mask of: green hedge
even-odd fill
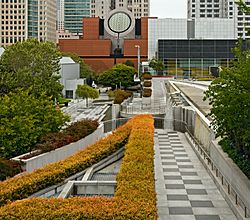
[[[36,198],[18,201],[0,208],[0,219],[75,219],[94,219],[98,220],[109,219],[136,219],[140,220],[145,219],[157,219],[156,200],[154,177],[154,142],[153,138],[154,134],[154,125],[152,116],[145,115],[147,116],[138,116],[129,121],[127,127],[131,127],[131,131],[128,142],[125,148],[125,154],[120,171],[117,178],[117,184],[115,196],[114,198],[101,198],[103,197],[89,198],[77,197],[65,199],[58,199],[52,198],[48,199]]]

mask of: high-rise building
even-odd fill
[[[52,0],[48,1],[44,0],[11,0],[13,1],[6,0],[2,0],[0,6],[0,22],[1,26],[0,35],[0,46],[10,45],[18,41],[22,41],[29,38],[36,38],[42,41],[49,41],[56,42],[56,0]]]
[[[77,0],[71,1],[73,0],[64,0],[64,30],[66,30],[72,33],[82,33],[82,19],[85,17],[90,17],[90,7],[91,5],[90,0]]]
[[[102,0],[91,0],[91,17],[97,17],[104,18],[108,15],[111,10],[119,8],[126,8],[133,13],[134,17],[137,18],[143,17],[147,17],[149,16],[150,0]]]
[[[188,0],[188,9],[187,7],[188,13],[187,12],[189,20],[190,19],[203,18],[224,18],[233,19],[234,21],[234,26],[231,28],[234,28],[237,32],[238,37],[248,38],[249,40],[250,36],[247,36],[247,31],[250,27],[250,16],[245,14],[240,11],[237,5],[234,0]],[[244,1],[250,8],[250,0],[244,0]]]

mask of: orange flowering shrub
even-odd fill
[[[38,169],[31,173],[28,173],[22,176],[14,177],[0,183],[0,206],[7,203],[9,201],[14,201],[20,199],[26,198],[32,194],[40,190],[45,188],[56,184],[61,182],[67,178],[87,168],[103,159],[125,145],[129,136],[131,128],[129,122],[123,126],[119,127],[114,133],[109,136],[98,141],[94,144],[89,146],[83,150],[65,159],[55,163],[50,164],[42,168]]]
[[[117,177],[117,184],[115,196],[114,198],[105,198],[99,197],[91,198],[77,197],[65,199],[60,199],[52,198],[48,199],[38,198],[27,199],[11,203],[0,208],[0,219],[75,219],[94,219],[98,220],[107,219],[157,219],[156,202],[156,198],[154,186],[154,152],[153,148],[154,144],[153,138],[154,130],[152,116],[145,115],[143,116],[136,116],[125,125],[125,129],[130,128],[131,130],[128,142],[125,148],[125,156],[124,156],[121,169]]]

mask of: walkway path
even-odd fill
[[[236,218],[223,198],[212,180],[187,141],[184,134],[173,131],[161,130],[155,130],[155,176],[156,182],[157,204],[159,220],[235,220]]]

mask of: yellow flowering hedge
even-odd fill
[[[42,168],[38,169],[31,173],[28,173],[22,176],[14,177],[0,183],[0,206],[12,201],[25,198],[38,191],[45,188],[56,184],[94,164],[106,157],[125,145],[129,136],[131,129],[131,125],[132,124],[128,123],[123,126],[119,127],[114,133],[109,136],[98,141],[94,144],[89,146],[83,150],[65,159],[55,163],[50,164]]]
[[[98,220],[107,219],[157,219],[155,186],[154,181],[154,152],[153,148],[154,144],[153,138],[154,130],[152,116],[146,115],[142,116],[136,116],[126,124],[123,128],[124,129],[130,128],[131,130],[127,144],[125,148],[125,156],[124,156],[121,169],[117,177],[117,185],[114,198],[104,198],[100,197],[90,198],[78,197],[63,199],[49,198],[51,199],[37,198],[27,199],[11,203],[0,208],[0,219],[85,219],[94,219]]]

